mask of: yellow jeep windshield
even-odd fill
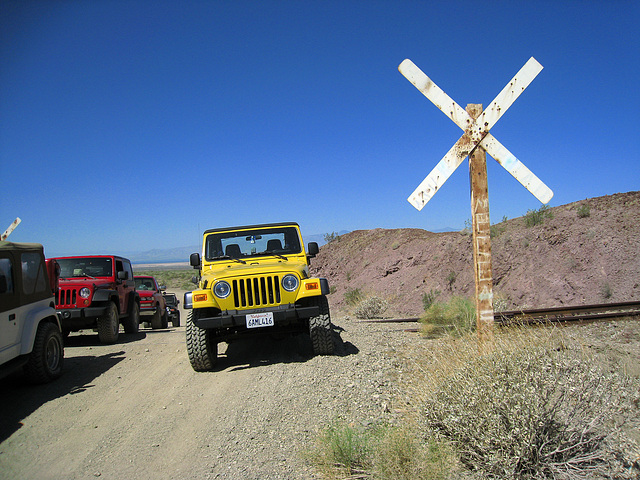
[[[231,258],[240,260],[251,257],[264,256],[280,256],[301,253],[301,243],[299,238],[298,231],[295,227],[283,226],[277,227],[211,233],[206,236],[204,253],[206,261],[222,260]]]

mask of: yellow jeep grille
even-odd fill
[[[236,308],[243,307],[274,305],[278,305],[281,301],[280,282],[278,276],[257,276],[237,280],[233,280],[232,285],[234,304]]]

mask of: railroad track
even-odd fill
[[[518,310],[498,312],[494,313],[494,320],[498,323],[503,324],[507,324],[515,322],[524,323],[563,322],[588,321],[640,315],[640,301],[629,302],[598,304],[578,306],[556,307],[550,308]]]
[[[640,315],[640,301],[561,307],[504,311],[494,313],[494,319],[497,324],[506,325],[513,323],[536,323],[559,322],[590,321]],[[376,323],[413,323],[418,322],[420,318],[404,318],[400,319],[387,319],[365,320],[365,322]]]

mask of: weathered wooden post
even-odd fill
[[[544,204],[548,203],[554,193],[492,135],[489,131],[542,69],[541,65],[532,57],[503,89],[483,112],[482,105],[470,104],[465,111],[443,91],[412,62],[407,59],[400,64],[399,71],[447,116],[465,132],[410,196],[407,200],[420,211],[468,155],[470,172],[474,265],[476,289],[477,328],[481,352],[493,339],[493,302],[489,207],[486,164],[486,153],[488,153],[537,198]]]
[[[493,341],[494,312],[493,307],[493,290],[490,227],[490,221],[486,159],[486,152],[481,148],[475,148],[469,156],[469,165],[472,219],[472,235],[475,281],[476,321],[480,352],[483,353],[491,349],[491,345]],[[466,110],[474,120],[478,118],[482,112],[482,104],[468,104]]]

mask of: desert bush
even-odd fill
[[[524,217],[525,226],[530,227],[544,223],[545,219],[553,219],[553,213],[549,209],[549,205],[543,205],[537,210],[528,210]]]
[[[351,306],[355,306],[359,304],[364,298],[364,294],[357,288],[348,288],[344,295],[344,298],[346,303]]]
[[[610,299],[613,294],[612,290],[608,282],[606,282],[602,285],[600,293],[604,299]]]
[[[376,296],[371,296],[361,301],[356,307],[354,311],[355,318],[364,319],[378,318],[388,309],[388,303],[386,300]]]
[[[506,223],[508,219],[508,217],[507,216],[503,216],[502,220],[500,223],[496,224],[490,226],[490,237],[492,238],[496,238],[506,231],[507,227]]]
[[[527,479],[550,478],[566,479],[589,478],[637,478],[639,471],[633,468],[625,450],[616,440],[617,418],[631,402],[638,401],[637,385],[633,386],[630,379],[599,368],[596,363],[588,361],[578,349],[568,349],[555,342],[543,343],[524,336],[520,342],[505,346],[498,344],[492,354],[478,356],[475,341],[457,342],[432,370],[435,388],[427,392],[423,411],[426,434],[451,440],[465,468],[482,478]]]
[[[426,311],[420,319],[422,334],[431,334],[438,330],[442,330],[456,336],[460,336],[467,332],[475,330],[476,322],[475,304],[472,300],[461,297],[452,297],[448,303],[434,302]]]
[[[589,204],[585,203],[579,206],[577,210],[577,214],[578,218],[585,218],[590,216],[590,208]]]
[[[339,238],[339,234],[336,232],[332,232],[330,233],[325,233],[324,236],[324,240],[326,244],[330,243]]]
[[[494,312],[500,312],[507,311],[511,304],[511,300],[510,300],[508,295],[503,294],[499,294],[495,293],[493,300],[493,308]]]
[[[457,471],[458,465],[457,458],[454,451],[448,443],[431,439],[424,440],[414,428],[408,427],[386,427],[378,430],[372,450],[373,477],[382,480],[437,480],[452,478],[453,473]]]
[[[440,291],[432,289],[428,292],[423,293],[422,298],[422,303],[425,311],[428,310],[431,305],[435,302],[436,298],[440,295]]]
[[[448,285],[450,290],[452,290],[453,285],[455,282],[457,278],[457,273],[453,271],[452,271],[448,273],[447,279]]]
[[[311,461],[321,468],[327,478],[369,478],[381,480],[443,480],[449,478],[459,467],[455,451],[447,442],[430,439],[424,440],[416,428],[372,425],[366,428],[357,428],[350,424],[334,423],[323,431],[315,449],[310,455]]]
[[[316,447],[310,454],[311,461],[326,471],[336,471],[345,473],[349,475],[371,468],[371,432],[364,429],[356,429],[354,426],[336,421],[324,429],[318,439]]]

